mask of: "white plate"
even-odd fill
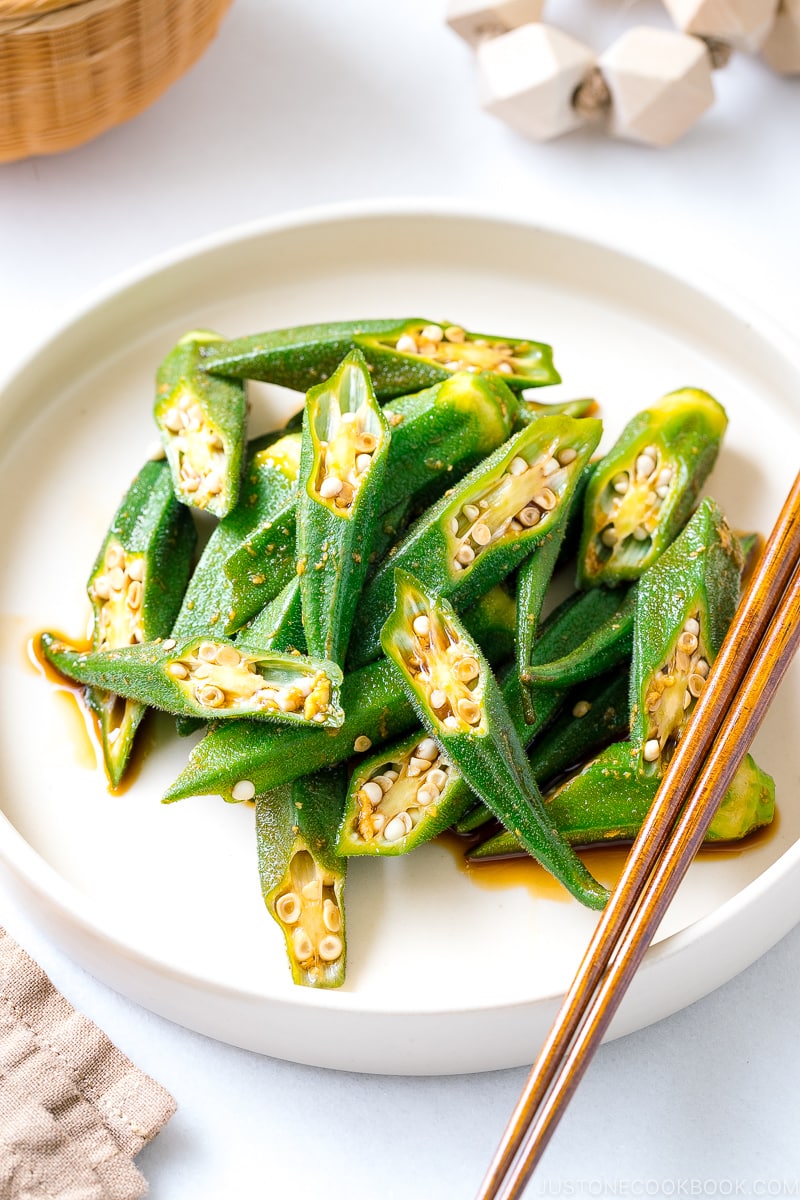
[[[496,1068],[531,1061],[596,919],[576,903],[520,887],[486,890],[461,873],[448,849],[433,845],[405,860],[354,862],[348,884],[348,980],[337,994],[297,989],[290,982],[280,935],[262,909],[256,868],[252,809],[205,797],[162,807],[159,794],[186,761],[188,742],[160,743],[124,796],[108,796],[100,772],[87,767],[74,716],[25,662],[25,635],[43,626],[77,634],[86,627],[85,577],[122,490],[138,468],[153,434],[150,415],[154,367],[185,329],[209,325],[231,334],[333,318],[422,314],[553,342],[565,384],[544,397],[596,395],[612,437],[630,414],[665,392],[688,383],[710,389],[729,409],[730,430],[710,487],[738,528],[769,528],[799,463],[800,354],[781,334],[731,301],[597,244],[501,218],[397,206],[317,212],[240,229],[183,250],[114,286],[49,341],[6,388],[0,407],[0,509],[4,513],[0,623],[0,768],[2,783],[0,849],[62,945],[95,975],[151,1009],[206,1034],[255,1050],[324,1066],[391,1073],[439,1073]],[[614,1024],[617,1036],[669,1014],[726,980],[772,945],[800,918],[800,808],[796,804],[800,679],[794,670],[757,741],[756,756],[776,776],[781,813],[776,831],[748,852],[695,863]],[[288,399],[259,388],[254,410],[261,424]]]

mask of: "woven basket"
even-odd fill
[[[70,149],[142,111],[193,64],[214,37],[231,0],[82,0],[69,4],[62,0],[0,0],[0,162]]]

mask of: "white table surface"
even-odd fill
[[[5,374],[83,295],[108,277],[178,243],[241,221],[315,203],[422,194],[482,201],[616,243],[703,272],[753,300],[789,327],[800,324],[800,81],[778,80],[756,61],[739,58],[717,78],[719,104],[680,145],[661,153],[583,133],[544,147],[526,143],[478,109],[470,52],[444,28],[436,0],[337,0],[236,0],[216,43],[191,73],[144,115],[69,155],[0,167],[0,376]],[[169,1087],[180,1105],[177,1115],[139,1159],[155,1200],[213,1200],[224,1195],[345,1198],[471,1197],[524,1079],[523,1070],[425,1080],[347,1075],[291,1065],[212,1042],[146,1012],[86,975],[31,921],[8,879],[0,875],[0,919],[74,1004],[93,1017],[135,1061]],[[799,1195],[800,1189],[798,994],[800,990],[800,928],[748,970],[688,1010],[601,1050],[531,1185],[530,1195]],[[585,0],[583,17],[602,40],[608,15]],[[581,29],[577,5],[565,13],[573,30]],[[646,10],[641,0],[625,21]]]

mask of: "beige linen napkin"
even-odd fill
[[[0,926],[0,1200],[136,1200],[147,1192],[147,1183],[131,1160],[175,1112],[175,1102],[166,1090],[135,1067],[88,1018],[79,1013],[57,992],[46,975]]]

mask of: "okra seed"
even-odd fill
[[[374,806],[378,804],[382,798],[383,792],[379,784],[373,781],[369,781],[362,785],[361,791],[370,803]]]
[[[696,672],[705,678],[709,672],[709,665],[707,661],[701,658],[696,662],[695,667]]]
[[[688,709],[692,699],[691,691],[687,689],[684,694],[683,701],[683,708],[684,710]]]
[[[208,435],[208,443],[211,448],[215,450],[224,450],[224,444],[222,439],[219,434],[211,430]]]
[[[358,753],[363,753],[369,750],[372,745],[371,739],[365,735],[359,735],[354,742],[354,751]]]
[[[233,645],[223,644],[218,648],[216,660],[219,665],[229,667],[238,667],[241,663],[241,656]]]
[[[479,723],[481,716],[481,710],[479,705],[475,702],[467,698],[461,697],[457,703],[457,709],[460,717],[468,724],[473,725]]]
[[[548,478],[559,470],[560,465],[558,461],[554,456],[546,460],[542,468],[542,473],[545,478]]]
[[[429,770],[431,760],[425,757],[415,755],[410,758],[409,771],[413,766],[419,774]]]
[[[582,718],[588,714],[592,707],[590,703],[584,700],[582,700],[575,704],[572,710],[572,715],[577,718]]]
[[[448,730],[455,731],[459,730],[459,723],[457,717],[450,715],[444,719],[443,724]]]
[[[645,742],[643,750],[643,756],[646,762],[655,762],[660,756],[660,745],[658,739],[650,739]]]
[[[689,692],[696,698],[700,695],[704,686],[706,681],[703,675],[695,671],[688,676],[687,684]]]
[[[436,742],[433,738],[426,738],[418,744],[415,751],[415,755],[419,758],[432,762],[438,757],[438,746]]]
[[[151,461],[159,461],[165,458],[165,453],[164,448],[160,440],[153,440],[148,445],[146,452],[146,458]]]
[[[108,731],[107,738],[109,745],[113,746],[119,738],[122,730],[118,727],[117,728],[113,728]]]
[[[475,559],[475,553],[469,545],[464,544],[458,549],[456,556],[457,561],[463,565],[468,565]]]
[[[309,959],[313,956],[313,946],[309,937],[305,930],[300,927],[295,930],[293,934],[292,940],[294,952],[298,961],[303,962]]]
[[[372,454],[375,450],[377,446],[377,438],[371,433],[362,430],[354,439],[355,450],[359,453],[367,453]]]
[[[676,669],[682,674],[688,674],[691,664],[690,655],[681,649],[676,650],[674,662]]]
[[[393,779],[388,778],[386,774],[382,774],[373,777],[371,781],[380,787],[382,794],[386,794],[391,788],[393,784]]]
[[[471,530],[471,536],[474,542],[480,546],[486,546],[491,540],[492,535],[489,526],[482,522],[478,522]]]
[[[440,710],[447,702],[447,695],[442,689],[433,689],[431,692],[429,697],[431,706],[434,710]]]
[[[379,812],[372,814],[371,821],[372,828],[375,833],[380,833],[384,828],[386,821],[385,814]]]
[[[683,630],[677,641],[678,648],[686,653],[691,654],[697,649],[698,643],[698,639],[695,633]]]
[[[162,418],[164,426],[172,433],[179,433],[183,427],[183,420],[181,412],[176,408],[171,408],[166,411]]]
[[[571,447],[566,447],[558,451],[557,456],[559,462],[562,466],[566,466],[575,460],[577,456],[577,451]]]
[[[176,639],[172,638],[166,638],[161,644],[161,649],[164,651],[171,651],[176,647],[177,643]]]
[[[220,688],[212,684],[204,684],[196,689],[195,695],[198,702],[202,707],[215,708],[220,707],[224,701],[224,694]]]
[[[497,367],[497,371],[504,374],[509,375],[513,374],[514,372],[513,366],[509,362],[505,361],[501,361]]]
[[[137,609],[141,606],[142,598],[142,583],[134,579],[129,585],[126,598],[127,605],[133,610]]]
[[[452,343],[461,343],[465,341],[465,332],[462,327],[454,326],[450,326],[445,329],[444,334],[446,340]]]
[[[392,783],[396,781],[399,777],[399,773],[393,769],[388,769],[383,773],[384,777],[388,779]]]
[[[646,455],[654,460],[657,460],[658,454],[658,450],[656,446],[651,444],[643,448],[641,452],[642,455]]]
[[[647,479],[655,469],[656,465],[655,459],[648,454],[643,453],[638,456],[636,463],[636,472],[637,480],[641,481]]]
[[[689,633],[698,635],[700,631],[700,623],[694,618],[690,617],[684,622],[683,631]]]
[[[183,490],[189,493],[195,493],[199,488],[199,478],[188,478],[184,477],[182,480],[182,484]]]
[[[475,504],[464,504],[462,511],[465,517],[468,521],[473,522],[477,519],[480,514],[480,510]]]
[[[407,812],[401,812],[392,818],[387,824],[384,829],[383,834],[384,839],[391,842],[396,841],[411,832],[413,825],[411,818]]]
[[[668,466],[662,469],[659,473],[657,480],[658,485],[665,486],[669,484],[673,475],[673,469]]]
[[[428,786],[426,781],[426,786],[420,788],[417,793],[416,798],[418,804],[424,807],[438,799],[439,795],[437,790]]]
[[[325,899],[323,906],[323,921],[326,927],[330,932],[337,933],[341,928],[341,915],[338,906],[330,899]]]
[[[658,485],[655,490],[656,498],[663,500],[668,495],[669,491],[669,485]]]
[[[437,343],[441,342],[444,335],[441,327],[434,325],[430,325],[423,328],[420,333],[421,338],[428,342]]]
[[[411,334],[403,334],[398,340],[396,344],[396,350],[401,353],[417,353],[417,345],[416,340]]]
[[[454,535],[458,533],[458,521],[455,517],[450,520],[450,532]]]
[[[518,476],[524,473],[528,470],[528,462],[523,458],[519,456],[513,458],[508,468],[508,473],[514,476]]]
[[[437,767],[433,767],[426,777],[425,786],[431,788],[436,788],[438,792],[444,787],[447,781],[447,776],[446,772]]]
[[[471,657],[465,657],[457,662],[454,666],[454,672],[459,682],[468,683],[479,676],[480,670],[477,660]]]
[[[321,483],[319,489],[319,494],[323,499],[332,498],[339,495],[342,490],[343,485],[342,480],[332,475],[325,478]]]
[[[633,531],[632,537],[637,541],[646,541],[649,535],[647,531],[642,525],[638,525]]]
[[[276,900],[276,912],[279,919],[286,924],[295,924],[299,919],[301,912],[301,905],[298,896],[293,892],[287,892]]]
[[[184,679],[188,677],[188,672],[186,668],[182,663],[177,662],[169,665],[167,669],[170,675],[177,679]]]
[[[534,526],[539,522],[541,514],[539,509],[533,505],[529,505],[516,515],[519,522],[524,528],[530,528]]]
[[[244,779],[236,782],[233,787],[231,794],[233,799],[237,801],[248,801],[253,799],[256,791],[255,785],[251,780]]]
[[[360,473],[362,473],[370,467],[372,460],[372,455],[365,453],[361,453],[356,458],[356,470]]]
[[[303,899],[312,903],[322,901],[322,882],[318,877],[307,882],[301,889]]]
[[[130,579],[141,582],[143,581],[145,564],[143,559],[139,558],[133,558],[127,564],[127,573]]]
[[[617,474],[611,482],[615,492],[621,495],[625,494],[629,488],[629,481],[628,476],[625,472]]]
[[[406,773],[409,778],[418,778],[422,773],[419,767],[413,764],[414,763],[409,763],[406,770]]]
[[[601,533],[601,540],[604,545],[612,549],[618,542],[619,538],[613,527],[609,526]]]
[[[111,594],[111,586],[107,577],[103,575],[96,577],[93,586],[93,590],[96,597],[103,600],[109,599]]]
[[[211,495],[217,495],[223,490],[223,481],[218,472],[211,472],[206,476],[205,483],[205,490]]]
[[[412,627],[415,633],[421,637],[427,637],[430,632],[430,622],[427,614],[419,614],[413,619]]]
[[[108,577],[110,585],[113,591],[121,591],[125,583],[125,573],[120,566],[115,566],[109,573]]]
[[[545,488],[533,498],[538,507],[546,512],[552,511],[557,506],[557,498],[551,489]]]
[[[523,527],[518,520],[512,519],[509,523],[508,527],[508,531],[515,533],[518,533],[522,531]]]
[[[197,655],[203,662],[213,663],[217,661],[218,646],[213,643],[209,642],[201,642],[197,649]]]
[[[333,934],[323,937],[320,941],[318,949],[320,960],[328,962],[336,961],[342,955],[343,945],[341,939]]]

